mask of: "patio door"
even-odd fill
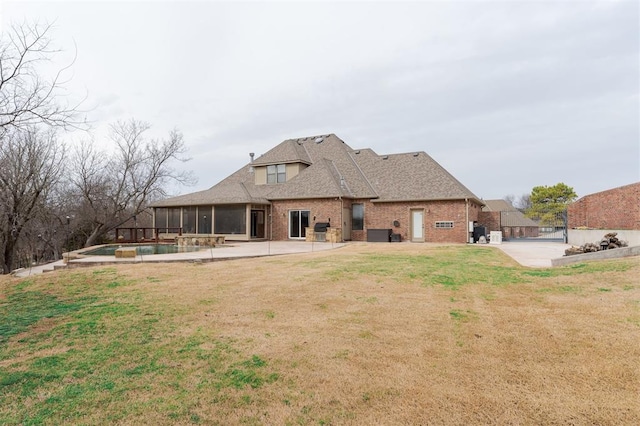
[[[411,210],[411,242],[424,242],[424,213],[423,209]]]
[[[289,213],[289,239],[305,239],[306,235],[306,228],[309,227],[310,219],[310,211],[306,210],[290,210]]]
[[[251,238],[257,239],[265,237],[265,210],[251,210]]]

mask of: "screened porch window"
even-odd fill
[[[181,226],[180,218],[181,214],[181,208],[169,208],[168,211],[168,222],[167,226],[170,228],[180,228]],[[175,229],[171,231],[173,232],[177,231]]]
[[[160,228],[166,228],[167,224],[168,210],[167,208],[156,208],[155,211],[155,227]]]
[[[196,227],[196,207],[184,207],[183,210],[183,233],[195,233]]]
[[[227,206],[215,206],[214,232],[217,234],[246,234],[246,205],[229,205]]]
[[[211,234],[212,212],[211,206],[198,206],[198,234]]]

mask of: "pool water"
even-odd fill
[[[171,254],[177,253],[200,251],[201,247],[195,246],[180,246],[168,244],[149,244],[147,245],[141,245],[135,246],[137,255]],[[133,247],[128,245],[108,245],[98,248],[79,253],[79,254],[93,256],[115,256],[115,250],[122,247]]]

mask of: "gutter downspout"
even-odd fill
[[[345,225],[343,214],[344,208],[344,203],[341,195],[339,197],[341,204],[340,214],[341,220],[341,226],[342,230],[341,235],[341,242],[344,242],[344,228],[343,228]]]
[[[269,241],[272,241],[273,239],[273,221],[272,210],[272,206],[270,203],[269,208],[269,218],[270,222],[269,237]]]
[[[466,243],[469,243],[470,241],[470,237],[469,235],[471,231],[469,229],[469,199],[467,198],[465,198],[466,215],[466,219],[465,223],[467,228]]]

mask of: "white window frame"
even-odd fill
[[[454,222],[452,221],[436,221],[435,224],[435,228],[438,229],[453,229],[454,227]]]
[[[267,184],[286,183],[286,164],[277,164],[275,165],[267,165]]]
[[[306,239],[306,227],[309,227],[311,222],[311,211],[306,209],[294,209],[288,211],[288,238],[291,239],[303,240]],[[292,220],[293,222],[292,213],[297,212],[298,216],[296,226],[298,229],[299,236],[292,236]],[[303,216],[306,216],[306,226],[304,226]]]

